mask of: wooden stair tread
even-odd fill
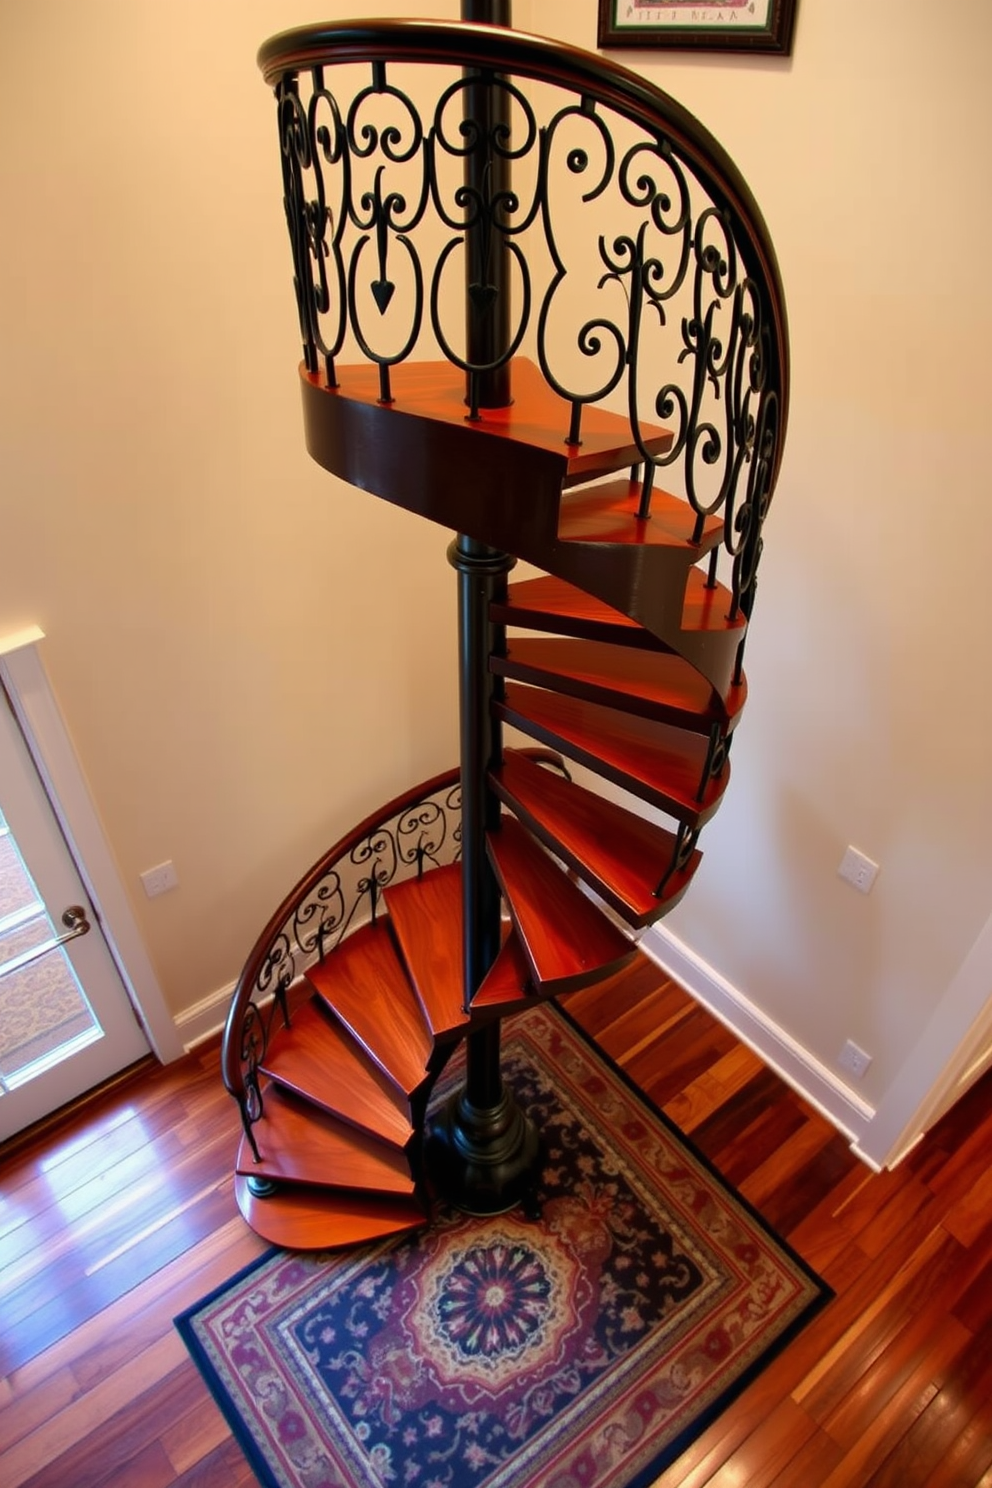
[[[306,1186],[287,1187],[263,1199],[251,1194],[246,1175],[235,1176],[235,1192],[240,1211],[250,1227],[265,1240],[288,1250],[330,1249],[361,1244],[419,1228],[426,1223],[425,1211],[415,1198],[368,1196]]]
[[[473,1012],[486,1009],[505,1008],[511,1011],[514,1005],[524,1006],[533,996],[530,969],[516,932],[512,931],[505,940],[498,956],[486,975],[472,1000]]]
[[[490,608],[491,619],[498,624],[538,630],[566,636],[662,651],[673,649],[634,619],[574,585],[549,574],[509,584],[505,601],[495,601]],[[733,597],[723,584],[708,585],[704,571],[694,567],[689,570],[681,625],[683,632],[736,635],[746,627],[746,618],[741,611],[731,621],[728,617]]]
[[[429,870],[420,879],[410,879],[383,891],[391,924],[413,988],[434,1038],[443,1037],[465,1026],[462,939],[462,882],[460,865],[453,864]]]
[[[491,774],[492,783],[500,798],[548,848],[561,858],[632,926],[643,926],[656,919],[685,891],[702,855],[696,852],[684,869],[668,878],[665,897],[654,894],[675,856],[676,835],[644,820],[612,802],[545,769],[515,751],[508,750],[500,767]]]
[[[746,696],[746,684],[729,688],[723,700],[693,667],[677,655],[627,648],[604,642],[553,637],[522,637],[511,640],[505,656],[492,656],[490,669],[500,675],[696,731],[708,733],[714,723],[730,726],[740,712]]]
[[[721,582],[709,587],[706,580],[706,574],[696,566],[689,572],[683,610],[682,629],[686,633],[732,634],[739,638],[739,633],[746,629],[747,619],[740,610],[733,619],[728,618],[732,602],[732,592]]]
[[[718,777],[707,779],[701,798],[697,799],[708,751],[708,740],[703,736],[587,701],[511,682],[506,685],[504,700],[494,703],[494,711],[503,722],[519,729],[688,824],[701,824],[716,810],[730,777],[729,762]]]
[[[277,1083],[305,1097],[342,1120],[402,1148],[413,1135],[406,1100],[366,1058],[348,1032],[327,1013],[322,1002],[315,997],[295,1011],[290,1028],[279,1032],[261,1065],[262,1072]]]
[[[381,924],[360,927],[323,961],[309,968],[306,976],[344,1026],[350,1031],[374,1063],[408,1096],[424,1082],[433,1042],[386,925]]]
[[[722,538],[723,522],[721,517],[711,516],[704,519],[702,540],[698,545],[691,542],[697,516],[686,501],[657,488],[651,491],[649,518],[641,519],[637,515],[640,498],[640,482],[627,479],[614,480],[568,494],[562,501],[559,515],[558,534],[561,541],[611,545],[684,548],[694,558],[712,549]]]
[[[415,1188],[404,1153],[337,1120],[316,1106],[272,1083],[263,1088],[263,1114],[252,1128],[261,1153],[261,1161],[256,1163],[246,1137],[241,1140],[236,1171],[246,1176],[256,1175],[280,1181],[410,1195]]]
[[[547,994],[575,990],[624,965],[635,954],[636,948],[567,877],[513,817],[503,816],[499,830],[488,835],[488,850],[533,977],[542,992]]]
[[[572,584],[549,574],[509,584],[505,601],[495,601],[490,608],[491,619],[498,624],[534,629],[580,638],[608,640],[615,643],[664,650],[663,644],[635,620]]]
[[[549,386],[537,365],[526,357],[515,357],[511,364],[512,402],[503,408],[481,408],[478,420],[467,419],[465,375],[449,361],[405,361],[391,368],[391,410],[522,443],[566,458],[566,482],[589,481],[629,467],[642,457],[632,437],[629,419],[591,404],[583,409],[580,444],[567,444],[572,406]],[[337,366],[338,389],[325,389],[333,395],[379,406],[380,392],[378,368],[371,362]],[[651,454],[663,454],[672,446],[672,432],[659,426],[643,425],[641,434]]]

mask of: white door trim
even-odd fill
[[[31,755],[93,905],[119,973],[154,1053],[165,1064],[181,1056],[184,1051],[174,1020],[167,1007],[67,729],[45,672],[38,645],[45,637],[40,627],[32,626],[0,640],[0,681],[8,694]]]

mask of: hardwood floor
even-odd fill
[[[658,970],[638,962],[616,982],[572,996],[569,1009],[834,1288],[838,1297],[660,1479],[658,1488],[992,1488],[992,1080],[982,1080],[894,1172],[874,1176],[851,1155],[843,1138]],[[8,1488],[165,1488],[170,1485],[236,1488],[256,1482],[171,1324],[174,1316],[264,1250],[237,1214],[231,1189],[239,1119],[219,1080],[217,1047],[212,1044],[165,1069],[153,1068],[0,1161],[0,1480]]]

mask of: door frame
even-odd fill
[[[165,1065],[185,1053],[173,1016],[169,1011],[143,941],[131,905],[43,665],[39,647],[45,633],[36,625],[0,639],[0,678],[53,811],[89,897],[128,996],[155,1056]]]

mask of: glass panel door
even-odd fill
[[[50,804],[4,696],[0,690],[0,1142],[146,1054],[149,1050]]]
[[[59,938],[68,932],[52,922],[25,865],[9,826],[0,812],[0,1092],[5,1093],[101,1036],[101,1031]],[[78,923],[89,926],[85,917]]]

